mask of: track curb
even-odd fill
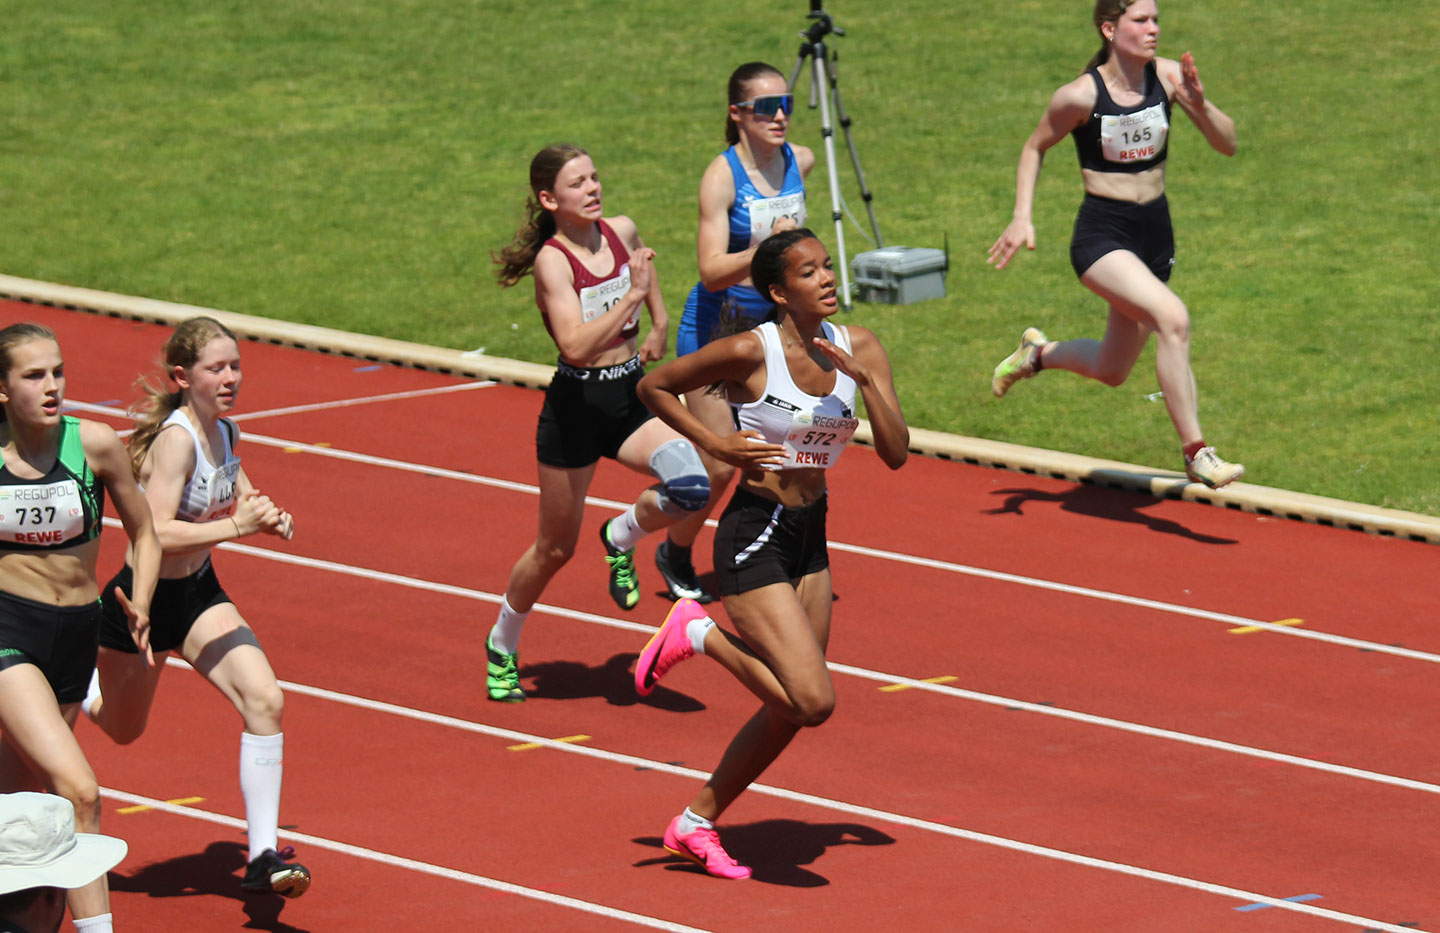
[[[1137,492],[1159,498],[1181,499],[1220,507],[1440,545],[1440,518],[1241,482],[1216,491],[1188,481],[1182,473],[972,437],[911,428],[911,452],[971,464]],[[533,388],[547,387],[555,367],[213,309],[38,281],[0,274],[0,298],[171,326],[196,314],[212,316],[246,339]],[[871,441],[869,426],[863,421],[855,439],[865,444]]]

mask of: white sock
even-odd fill
[[[714,829],[714,823],[697,815],[691,809],[687,807],[680,817],[680,823],[678,829],[680,835],[688,835],[699,829]]]
[[[278,818],[283,768],[283,733],[263,736],[242,732],[240,747],[240,785],[245,805],[250,860],[254,861],[265,849],[277,849]]]
[[[110,912],[101,915],[80,919],[73,919],[75,929],[84,933],[113,933],[113,916]]]
[[[517,612],[508,602],[508,595],[502,598],[502,604],[495,623],[490,632],[489,639],[496,650],[504,654],[515,654],[518,648],[518,644],[523,626],[530,612]]]
[[[686,627],[686,633],[696,654],[702,655],[706,653],[704,649],[704,640],[709,631],[715,627],[716,623],[708,615],[688,621]]]
[[[81,702],[81,708],[85,715],[93,720],[92,708],[95,700],[101,696],[98,671],[98,666],[92,673],[85,698]]]
[[[636,507],[633,505],[623,513],[610,520],[607,528],[608,538],[611,545],[621,551],[628,551],[634,548],[640,539],[648,533],[638,523],[636,515]]]

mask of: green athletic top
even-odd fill
[[[86,461],[80,435],[80,420],[70,416],[63,416],[60,449],[53,466],[43,477],[22,480],[0,463],[0,551],[40,551],[64,549],[97,538],[101,531],[104,506],[104,487]]]

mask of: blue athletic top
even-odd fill
[[[729,235],[727,253],[743,252],[768,237],[770,228],[779,216],[791,216],[800,227],[806,221],[804,181],[791,145],[787,142],[782,148],[785,170],[780,191],[774,195],[766,195],[759,191],[741,162],[736,148],[732,146],[723,153],[732,173],[735,197],[728,211]],[[713,293],[697,282],[688,297],[677,332],[676,345],[677,355],[685,355],[708,343],[716,324],[721,306],[727,298],[746,316],[759,322],[769,311],[773,304],[749,285],[739,284]]]
[[[782,148],[785,170],[780,191],[775,195],[765,195],[760,192],[742,163],[735,147],[730,147],[724,154],[732,173],[735,193],[735,198],[728,212],[730,237],[727,252],[734,253],[743,251],[757,244],[769,235],[768,225],[764,231],[754,229],[752,222],[761,218],[752,218],[751,205],[756,201],[760,207],[774,202],[783,216],[792,216],[798,226],[803,226],[806,218],[804,202],[805,186],[790,143],[785,143]]]
[[[104,487],[87,462],[82,445],[78,418],[63,416],[60,445],[54,464],[44,476],[37,479],[20,479],[0,463],[0,550],[44,551],[62,549],[95,539],[100,533],[104,507]]]
[[[1071,132],[1082,168],[1109,173],[1137,173],[1157,166],[1167,158],[1169,121],[1172,105],[1153,61],[1145,66],[1143,98],[1137,105],[1122,108],[1113,101],[1096,67],[1088,71],[1095,85],[1097,94],[1094,110],[1089,120]]]

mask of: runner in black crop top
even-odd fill
[[[131,539],[140,549],[142,594],[132,604],[144,629],[160,555],[149,510],[129,468],[129,459],[116,433],[106,425],[62,415],[65,381],[63,358],[52,331],[35,324],[15,324],[0,330],[0,399],[4,412],[0,430],[0,592],[53,605],[66,606],[92,604],[99,596],[94,575],[105,496],[108,491]]]
[[[1104,45],[1084,73],[1055,92],[1038,124],[1022,148],[1018,166],[1014,218],[989,249],[989,263],[1003,269],[1022,245],[1034,250],[1033,200],[1044,153],[1067,135],[1075,138],[1086,195],[1077,217],[1071,248],[1072,265],[1084,285],[1106,301],[1110,308],[1103,338],[1051,342],[1039,327],[1027,327],[1015,352],[995,366],[991,391],[1002,397],[1015,382],[1047,369],[1065,369],[1115,387],[1125,381],[1152,333],[1156,336],[1156,374],[1169,415],[1180,440],[1186,476],[1215,489],[1243,476],[1244,467],[1222,460],[1202,437],[1194,377],[1190,365],[1190,322],[1186,306],[1167,285],[1174,260],[1174,242],[1165,190],[1171,100],[1180,105],[1215,150],[1230,156],[1237,150],[1234,121],[1207,99],[1192,56],[1187,51],[1179,61],[1156,57],[1159,27],[1156,0],[1137,0],[1097,26]]]
[[[1155,64],[1152,60],[1145,65],[1143,96],[1138,104],[1122,108],[1114,102],[1097,67],[1089,68],[1086,73],[1092,79],[1096,93],[1096,101],[1089,120],[1072,130],[1081,167],[1092,171],[1133,173],[1147,170],[1165,162],[1168,150],[1168,136],[1172,103],[1159,77]]]

